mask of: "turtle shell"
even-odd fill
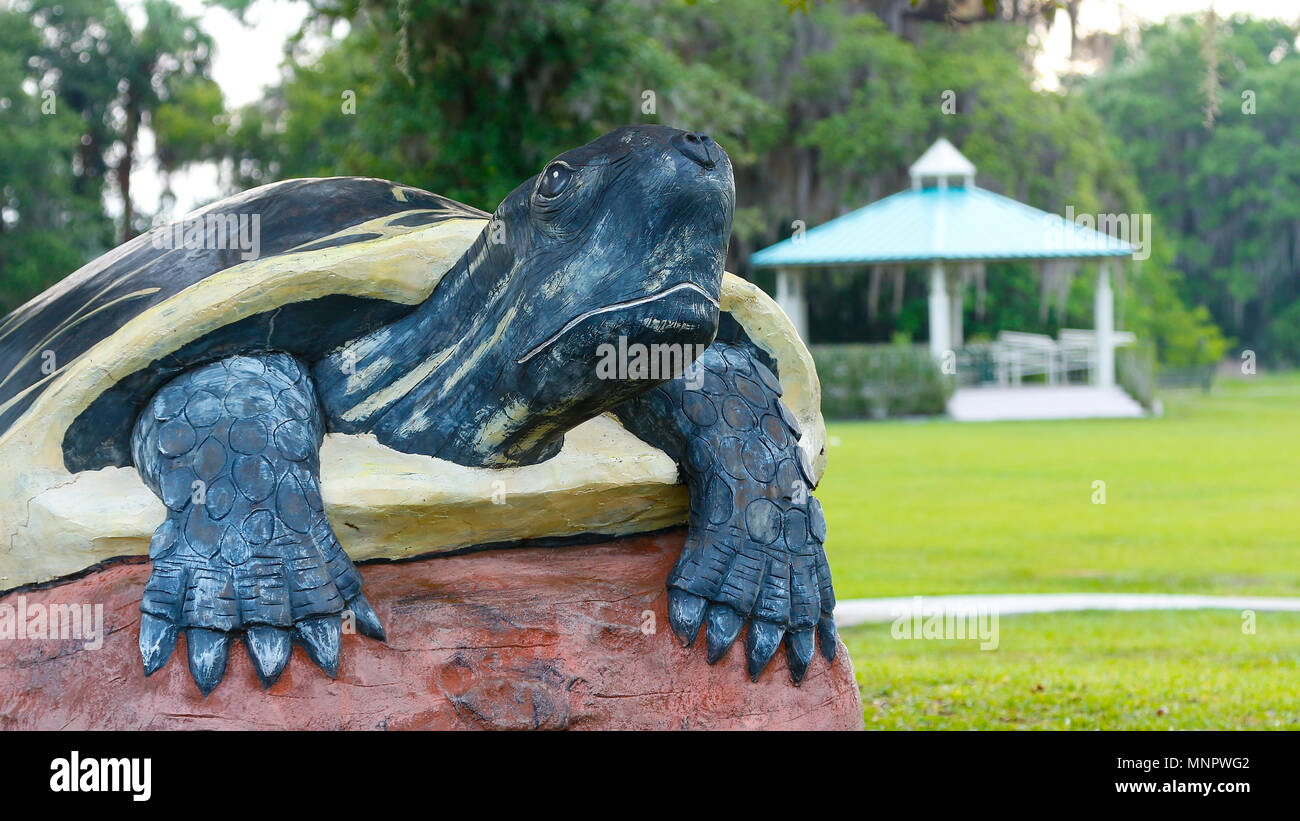
[[[159,227],[94,260],[0,321],[0,438],[39,408],[44,394],[61,387],[60,411],[43,420],[59,428],[63,461],[70,472],[129,463],[129,436],[137,411],[161,384],[190,366],[240,352],[278,349],[312,360],[359,335],[412,311],[458,258],[489,216],[483,212],[429,192],[379,179],[344,177],[290,180],[263,186],[218,202],[166,226]]]
[[[321,458],[322,493],[326,509],[347,552],[356,560],[397,559],[491,543],[505,543],[597,533],[620,535],[654,530],[686,522],[686,496],[680,492],[678,467],[667,455],[638,440],[607,415],[589,421],[566,436],[566,450],[550,462],[490,471],[388,449],[368,435],[327,435]],[[0,540],[0,591],[68,576],[115,557],[148,554],[151,537],[164,513],[160,502],[129,466],[73,473],[64,466],[61,445],[70,422],[85,412],[88,397],[106,393],[119,381],[114,372],[128,372],[151,360],[150,332],[202,338],[202,328],[175,328],[144,313],[145,327],[126,327],[71,365],[0,439]],[[820,411],[820,389],[811,355],[780,308],[757,287],[727,273],[722,280],[720,338],[745,336],[777,367],[784,400],[803,432],[800,442],[819,478],[826,463],[826,434]],[[310,255],[289,255],[286,260],[311,267],[316,281],[352,276],[415,303],[436,284],[440,264],[451,265],[470,247],[483,221],[464,220],[464,230],[454,231],[450,222],[433,226],[433,233],[354,243]],[[225,312],[242,308],[239,299],[223,304],[205,294],[207,309],[182,308],[179,313],[221,326]],[[306,275],[273,268],[259,269],[265,289],[275,290],[278,281],[301,283]],[[512,488],[511,516],[487,501],[502,487]],[[355,282],[345,286],[352,293],[369,293]]]
[[[260,214],[260,255],[244,261],[238,251],[158,247],[149,233],[105,254],[0,322],[0,552],[0,591],[67,576],[119,555],[145,555],[161,514],[160,503],[127,464],[130,432],[140,407],[166,379],[190,366],[241,351],[279,349],[311,358],[414,309],[470,248],[489,215],[417,189],[373,179],[292,180],[248,192],[191,215]],[[353,558],[396,558],[493,542],[599,533],[620,534],[651,530],[686,521],[676,464],[605,416],[590,421],[573,432],[561,462],[489,471],[387,449],[368,436],[330,435],[322,452],[323,491],[329,516],[347,525],[338,532]],[[825,430],[820,413],[820,388],[810,354],[779,307],[756,286],[728,274],[722,279],[720,339],[743,333],[777,368],[785,402],[803,429],[802,445],[819,477],[825,465]],[[501,480],[518,491],[512,517],[485,503]],[[586,488],[599,488],[604,503],[592,505]]]

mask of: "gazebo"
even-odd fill
[[[976,167],[947,140],[940,137],[910,168],[911,189],[898,192],[755,253],[750,259],[753,267],[776,269],[776,299],[806,342],[810,340],[803,281],[810,268],[849,267],[874,269],[873,278],[892,270],[900,285],[904,265],[924,265],[928,268],[929,348],[939,359],[963,346],[962,318],[965,283],[972,279],[982,282],[986,263],[1020,260],[1036,261],[1044,274],[1057,278],[1069,273],[1082,261],[1097,261],[1093,332],[1073,332],[1087,337],[1092,353],[1092,379],[1095,386],[1112,390],[1115,384],[1114,350],[1117,343],[1110,267],[1136,251],[1130,243],[975,185]]]

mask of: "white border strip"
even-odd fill
[[[1227,609],[1231,610],[1300,611],[1300,598],[1235,596],[1149,594],[1066,593],[1062,594],[1010,594],[927,596],[842,600],[837,603],[834,614],[836,625],[842,627],[868,623],[890,622],[905,614],[926,617],[933,615],[969,616],[982,612],[997,612],[1000,616],[1035,613],[1100,610],[1106,611]]]

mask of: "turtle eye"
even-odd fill
[[[557,197],[566,187],[572,175],[572,170],[567,166],[558,162],[552,164],[545,169],[538,190],[539,194],[547,199]]]

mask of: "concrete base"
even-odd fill
[[[361,567],[367,594],[387,628],[388,643],[344,634],[339,677],[331,681],[297,647],[279,683],[262,691],[242,643],[233,643],[226,678],[205,700],[190,678],[182,639],[170,664],[146,680],[138,649],[140,595],[150,569],[146,562],[121,563],[58,586],[0,597],[0,608],[48,609],[53,604],[102,605],[104,640],[97,650],[76,639],[0,639],[0,729],[863,729],[863,711],[849,655],[841,643],[833,666],[817,654],[801,687],[793,686],[781,650],[756,684],[749,681],[744,668],[744,635],[716,666],[707,665],[702,636],[693,648],[681,648],[668,625],[664,581],[682,547],[683,529],[595,545],[501,550]]]
[[[948,403],[948,414],[957,421],[992,421],[1139,417],[1145,415],[1143,408],[1119,387],[1105,388],[1090,386],[1024,386],[1016,388],[982,387],[958,389]]]

